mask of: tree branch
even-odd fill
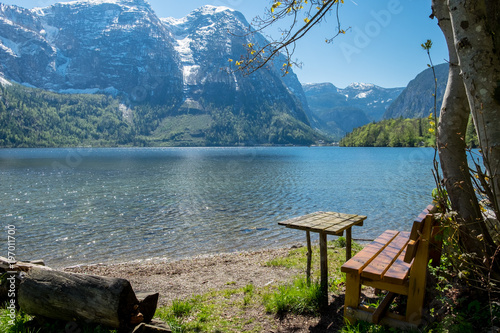
[[[288,18],[292,19],[289,28],[282,30],[282,37],[276,40],[269,36],[265,36],[271,41],[264,45],[257,45],[250,43],[246,44],[247,54],[242,56],[235,63],[236,69],[231,69],[232,72],[239,71],[246,75],[248,75],[265,66],[279,55],[283,55],[287,58],[282,69],[284,75],[288,74],[290,69],[293,65],[298,66],[300,65],[291,59],[295,51],[297,41],[301,39],[315,26],[324,20],[327,13],[331,12],[334,6],[336,6],[337,31],[334,36],[325,41],[330,42],[339,35],[346,32],[341,28],[339,12],[340,5],[345,2],[342,0],[316,0],[312,1],[304,0],[295,1],[287,0],[283,2],[275,1],[270,9],[268,9],[265,17],[256,17],[246,36],[254,35],[258,33],[262,33],[271,26]],[[304,24],[300,24],[299,12],[305,12]],[[307,10],[303,9],[305,4],[309,6]],[[229,61],[234,62],[231,58]]]

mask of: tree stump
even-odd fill
[[[28,314],[69,321],[80,321],[98,324],[111,328],[123,330],[134,326],[144,321],[144,316],[139,311],[139,302],[129,282],[125,279],[95,276],[34,268],[28,271],[19,288],[18,298],[21,309]]]
[[[139,301],[139,306],[138,310],[144,317],[144,323],[150,323],[153,318],[156,311],[159,297],[159,293],[152,294],[147,292],[140,292],[135,294]]]

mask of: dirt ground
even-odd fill
[[[71,272],[124,278],[129,280],[136,292],[145,291],[160,292],[159,305],[168,305],[175,299],[184,299],[214,290],[222,290],[228,288],[242,288],[252,283],[256,288],[274,284],[282,284],[293,279],[301,271],[280,267],[268,266],[264,264],[274,258],[286,256],[290,249],[273,249],[254,252],[231,253],[213,256],[199,257],[172,262],[149,262],[106,265],[78,266],[64,269]],[[336,332],[343,322],[342,309],[344,300],[342,292],[339,296],[329,295],[329,306],[321,316],[314,317],[290,315],[283,318],[273,318],[270,323],[263,325],[265,332]],[[258,312],[247,316],[259,316]]]

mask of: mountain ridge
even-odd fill
[[[386,112],[383,116],[383,119],[400,118],[398,117],[409,118],[423,118],[428,117],[431,112],[434,113],[434,96],[435,82],[432,68],[427,68],[418,74],[415,78],[411,80],[407,86],[393,103],[388,108]],[[440,106],[442,102],[448,79],[448,75],[449,67],[448,63],[443,63],[435,66],[434,69],[436,74],[437,84],[437,92],[436,99],[438,107],[437,114],[439,116]]]
[[[302,138],[296,142],[312,143],[321,136],[310,127],[310,111],[301,85],[293,71],[284,79],[276,66],[267,66],[250,77],[244,77],[241,72],[221,71],[229,65],[228,59],[239,57],[246,52],[245,45],[265,38],[259,34],[242,38],[249,24],[242,14],[227,7],[204,6],[179,19],[158,18],[146,0],[94,0],[89,2],[75,1],[29,10],[16,6],[3,5],[0,9],[0,62],[6,78],[27,86],[65,93],[103,93],[117,98],[136,111],[133,119],[142,135],[156,135],[161,140],[179,142],[186,144],[205,135],[207,144],[238,144],[293,143],[297,137]],[[190,120],[184,129],[174,128],[170,124],[178,115]],[[258,126],[263,132],[255,131]],[[295,130],[300,134],[291,134]]]
[[[369,83],[352,83],[345,88],[339,88],[328,82],[322,83],[314,83],[304,84],[303,88],[308,99],[309,106],[312,112],[320,121],[321,126],[318,128],[338,139],[355,128],[362,126],[372,121],[377,121],[381,119],[383,114],[392,101],[399,95],[404,88],[385,88]]]

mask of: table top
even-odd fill
[[[343,235],[343,231],[355,225],[362,226],[364,220],[368,217],[360,215],[340,213],[336,212],[316,212],[306,215],[297,217],[284,221],[277,223],[279,224],[291,228],[308,231],[317,232],[322,232],[328,234],[339,236]]]

